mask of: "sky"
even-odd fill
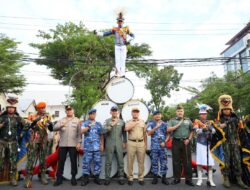
[[[149,44],[153,53],[151,58],[162,59],[194,58],[219,57],[221,52],[228,46],[224,45],[241,29],[250,21],[250,5],[249,0],[153,0],[128,0],[124,1],[112,0],[91,0],[93,1],[79,0],[8,0],[8,1],[0,0],[1,5],[0,10],[0,32],[20,42],[19,50],[32,57],[37,57],[38,51],[28,45],[32,42],[34,43],[43,42],[37,38],[38,30],[47,30],[54,27],[59,23],[63,24],[68,21],[79,23],[79,21],[83,21],[87,28],[99,30],[110,28],[116,25],[116,16],[115,11],[121,8],[126,9],[125,22],[135,34],[134,43],[145,43]],[[38,66],[34,63],[30,63],[22,68],[22,72],[25,76],[29,85],[26,86],[24,92],[21,97],[23,99],[29,99],[33,98],[37,101],[45,101],[51,104],[59,104],[66,100],[66,96],[69,92],[69,87],[60,85],[60,82],[50,77],[50,70],[43,66]],[[224,70],[223,66],[216,66],[214,67],[178,67],[176,68],[183,76],[180,86],[186,87],[191,86],[201,89],[201,81],[210,76],[212,71],[220,77],[224,75]],[[135,92],[134,98],[141,98],[150,99],[150,93],[144,87],[145,81],[137,78],[133,73],[130,72],[125,75],[134,82]],[[167,104],[172,105],[180,102],[184,102],[193,95],[183,89],[178,92],[172,92],[172,98],[166,98]]]

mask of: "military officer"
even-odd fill
[[[161,120],[162,115],[160,111],[156,111],[154,112],[153,113],[153,120],[148,123],[147,128],[147,134],[152,137],[151,138],[151,156],[152,168],[152,172],[154,176],[153,179],[152,184],[157,184],[158,180],[158,175],[159,171],[158,167],[160,162],[160,173],[162,177],[162,183],[166,185],[170,185],[166,178],[167,166],[167,151],[165,142],[166,138],[167,130],[167,124]]]
[[[113,106],[111,109],[111,115],[112,117],[106,120],[104,124],[104,129],[106,144],[105,148],[106,152],[105,171],[105,185],[109,185],[110,183],[111,166],[114,152],[118,161],[119,184],[123,185],[125,183],[124,178],[124,165],[123,154],[123,150],[126,146],[127,140],[127,135],[125,129],[125,124],[123,120],[119,119],[119,110],[117,106]]]
[[[77,151],[80,150],[81,146],[81,131],[80,120],[76,117],[74,115],[74,110],[70,105],[66,105],[65,108],[66,113],[66,117],[57,122],[53,129],[55,131],[59,131],[60,138],[59,145],[59,153],[58,168],[56,176],[57,176],[56,183],[55,181],[54,186],[58,186],[58,185],[62,184],[62,177],[64,169],[64,166],[67,154],[69,152],[70,159],[71,165],[71,173],[72,177],[71,179],[71,183],[73,186],[77,185],[77,182],[75,177],[77,173]]]
[[[146,126],[144,121],[140,119],[139,120],[139,115],[140,111],[139,108],[135,107],[133,108],[132,109],[132,120],[128,121],[125,126],[125,129],[128,133],[127,156],[128,154],[128,183],[129,185],[133,185],[133,167],[135,156],[137,156],[138,166],[138,171],[139,169],[138,176],[138,180],[140,185],[144,185],[144,165],[145,153],[147,145]]]
[[[186,179],[185,183],[190,186],[194,186],[193,182],[192,181],[192,176],[191,155],[191,147],[190,143],[192,139],[193,135],[193,126],[191,120],[188,118],[184,117],[184,108],[180,105],[178,105],[176,109],[176,117],[174,118],[169,121],[169,125],[167,130],[169,133],[173,133],[173,143],[172,147],[173,165],[174,180],[170,183],[174,185],[180,183],[181,173],[181,158],[183,158],[183,163],[186,176],[185,175]]]
[[[95,119],[96,117],[96,109],[90,109],[88,113],[89,117],[87,121],[85,121],[82,125],[81,133],[84,134],[84,149],[83,164],[82,168],[83,180],[81,184],[83,186],[87,185],[89,182],[89,178],[91,170],[91,164],[93,160],[94,166],[94,173],[93,171],[94,177],[94,182],[99,185],[101,185],[101,181],[100,181],[99,177],[101,170],[101,152],[103,152],[104,148],[104,140],[102,132],[102,125],[99,121],[98,123]]]
[[[16,174],[17,170],[17,151],[18,153],[17,130],[19,129],[23,130],[27,130],[29,128],[29,124],[28,123],[24,121],[24,119],[20,117],[16,110],[18,102],[18,99],[15,97],[8,97],[7,102],[6,111],[1,114],[0,119],[0,172],[4,164],[4,159],[8,159],[10,163],[10,169],[9,173],[10,177],[10,184],[14,186],[17,186]]]
[[[32,123],[31,124],[32,132],[31,139],[28,146],[27,165],[26,164],[27,174],[25,178],[25,183],[24,188],[28,188],[32,187],[31,176],[32,178],[33,168],[35,163],[38,158],[39,158],[40,169],[41,173],[41,178],[40,180],[42,184],[47,185],[48,181],[46,177],[46,165],[45,160],[47,149],[46,149],[47,144],[48,134],[47,130],[52,131],[53,131],[53,124],[51,121],[51,117],[50,115],[46,113],[46,103],[44,102],[39,102],[36,106],[37,114],[29,116],[28,120],[29,119]]]

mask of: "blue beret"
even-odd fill
[[[88,112],[88,114],[91,114],[96,112],[98,110],[94,109],[90,109]]]
[[[162,113],[158,110],[157,110],[153,112],[153,115],[156,115]]]

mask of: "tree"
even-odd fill
[[[100,99],[105,97],[105,87],[110,78],[110,74],[114,66],[114,49],[113,38],[112,36],[103,38],[98,37],[91,32],[81,22],[77,25],[71,22],[63,24],[58,24],[55,29],[50,29],[49,32],[39,31],[38,37],[43,39],[44,43],[31,44],[31,46],[37,48],[40,52],[40,58],[36,62],[39,64],[45,65],[51,69],[53,77],[61,81],[61,84],[68,85],[70,81],[74,89],[72,94],[73,100],[68,103],[75,105],[77,115],[80,116],[93,106],[93,104]],[[128,58],[133,59],[138,59],[152,54],[150,48],[147,44],[137,44],[128,47]],[[126,65],[129,70],[136,70],[138,77],[149,71],[142,65],[135,65],[133,61]]]
[[[165,105],[164,98],[166,97],[170,97],[170,92],[173,90],[178,90],[180,79],[181,81],[182,75],[183,74],[179,74],[177,70],[175,70],[173,66],[168,66],[161,69],[159,69],[155,68],[150,71],[147,78],[146,83],[146,89],[150,90],[151,96],[152,94],[152,99],[150,103],[156,110],[163,109]]]
[[[14,40],[9,38],[3,34],[0,34],[0,93],[15,93],[17,94],[22,92],[23,88],[25,85],[25,80],[24,76],[20,74],[20,68],[24,65],[21,61],[21,58],[25,57],[22,53],[18,52],[17,47],[19,43],[14,41]]]

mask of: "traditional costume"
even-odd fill
[[[247,188],[246,184],[250,186],[250,174],[248,168],[250,165],[250,151],[246,129],[243,128],[242,122],[233,111],[232,102],[233,102],[231,96],[227,95],[221,95],[218,100],[219,105],[218,122],[215,126],[216,132],[214,136],[213,134],[211,145],[211,151],[213,156],[220,164],[221,171],[223,175],[223,185],[228,188],[231,186],[230,183],[236,183],[242,188]]]

